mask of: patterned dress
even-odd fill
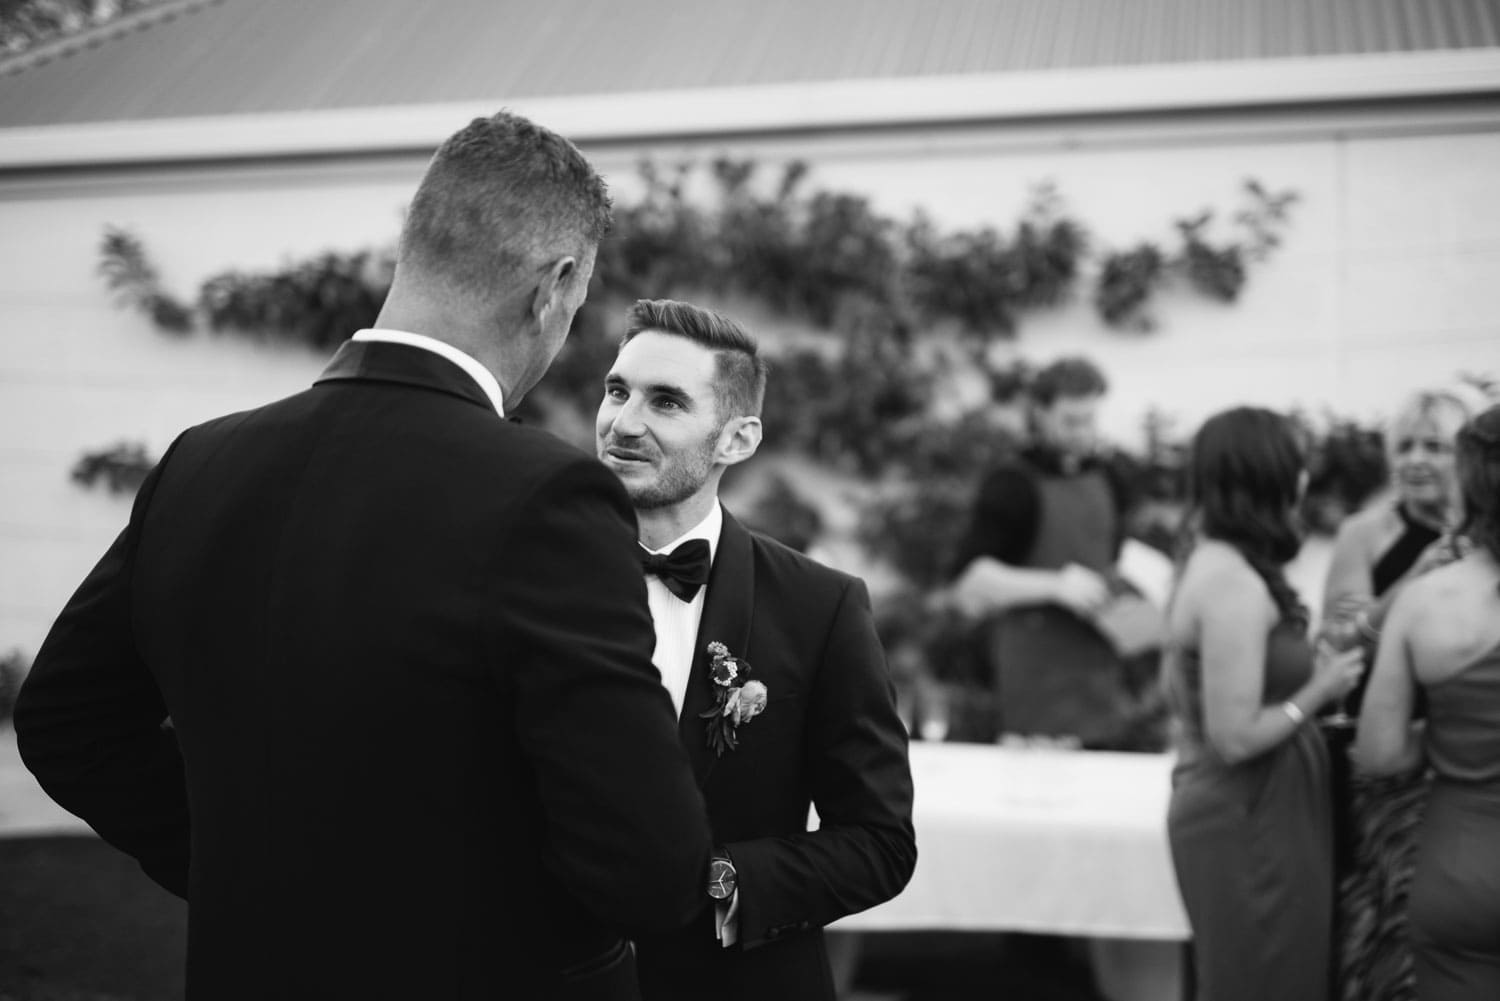
[[[1416,844],[1431,781],[1430,774],[1384,777],[1351,775],[1346,757],[1336,756],[1334,789],[1338,799],[1336,824],[1340,837],[1340,876],[1337,895],[1338,979],[1341,1001],[1415,1001],[1413,956],[1407,917],[1407,904],[1416,856]],[[1439,533],[1420,523],[1398,505],[1397,510],[1405,527],[1403,533],[1385,552],[1372,568],[1372,591],[1378,598],[1400,580]],[[1349,700],[1350,712],[1357,712],[1369,671]]]

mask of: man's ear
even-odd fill
[[[545,330],[551,317],[563,308],[563,298],[578,266],[575,257],[566,256],[556,260],[547,267],[536,289],[531,306],[532,317],[540,330]]]
[[[719,463],[726,466],[742,462],[754,455],[762,439],[762,423],[759,417],[749,416],[730,419],[720,433],[716,457]]]

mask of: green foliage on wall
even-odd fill
[[[0,657],[0,720],[5,720],[11,717],[22,682],[28,672],[30,661],[17,649],[13,649]]]
[[[70,474],[74,481],[85,487],[90,487],[102,481],[110,493],[133,495],[157,460],[149,456],[144,443],[121,441],[103,448],[86,452],[75,462]]]
[[[565,348],[532,398],[543,414],[571,407],[586,427],[615,348],[619,314],[634,298],[679,296],[715,302],[726,297],[750,301],[810,335],[766,346],[775,364],[766,406],[776,425],[771,447],[812,457],[825,466],[870,482],[860,534],[872,552],[891,561],[914,580],[930,584],[943,570],[942,548],[931,536],[956,525],[975,476],[1015,444],[991,423],[988,400],[966,412],[937,417],[955,371],[982,372],[996,402],[1013,398],[1029,377],[1024,365],[995,366],[993,344],[1014,337],[1029,314],[1085,298],[1108,327],[1135,332],[1152,327],[1151,305],[1172,284],[1226,302],[1239,296],[1251,267],[1276,248],[1296,195],[1270,193],[1254,180],[1245,184],[1246,205],[1230,217],[1231,236],[1212,234],[1215,213],[1207,209],[1175,221],[1176,246],[1140,242],[1122,252],[1102,252],[1053,186],[1039,185],[1016,223],[946,230],[921,213],[906,221],[888,216],[861,195],[810,188],[808,166],[795,161],[771,173],[748,161],[721,158],[706,164],[640,165],[642,196],[617,208],[614,232],[600,247],[593,287]],[[357,328],[373,324],[391,277],[394,253],[389,248],[325,254],[269,272],[227,271],[205,280],[190,307],[166,294],[136,237],[113,229],[105,235],[100,269],[119,300],[174,333],[198,327],[221,333],[305,344],[322,354]],[[127,490],[144,455],[118,447],[81,459],[74,476],[86,483],[102,477]]]
[[[190,332],[194,326],[192,310],[162,290],[157,272],[150,263],[139,238],[125,231],[109,227],[105,233],[101,248],[101,258],[98,270],[119,304],[143,314],[159,328],[170,333],[183,334]]]
[[[837,333],[857,329],[906,342],[919,331],[947,324],[982,342],[1013,337],[1026,312],[1062,306],[1092,282],[1091,300],[1107,326],[1137,329],[1146,324],[1149,301],[1175,276],[1200,294],[1232,302],[1244,286],[1249,265],[1264,259],[1279,243],[1295,193],[1270,194],[1256,181],[1245,182],[1249,205],[1233,216],[1240,237],[1215,244],[1209,240],[1212,210],[1174,222],[1182,246],[1171,251],[1145,241],[1126,251],[1102,253],[1095,267],[1088,228],[1067,214],[1065,202],[1051,185],[1040,185],[1010,233],[989,224],[946,232],[921,213],[906,222],[881,213],[862,195],[806,189],[807,165],[793,161],[768,185],[755,183],[760,172],[754,162],[719,159],[706,166],[641,164],[642,197],[617,209],[615,232],[601,246],[596,271],[603,300],[659,297],[683,290],[748,296],[782,314]],[[164,329],[187,331],[197,314],[213,330],[300,340],[321,350],[374,317],[389,284],[393,256],[390,248],[323,255],[268,273],[229,271],[205,280],[192,307],[164,293],[135,236],[111,229],[102,246],[101,271],[121,301],[148,314]],[[707,195],[692,196],[707,181]]]

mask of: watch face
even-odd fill
[[[708,889],[709,896],[716,900],[724,900],[733,895],[736,885],[736,872],[732,864],[722,859],[713,859],[711,863],[709,872]]]

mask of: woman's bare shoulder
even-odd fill
[[[1403,643],[1411,652],[1418,679],[1426,683],[1439,681],[1500,641],[1500,582],[1492,567],[1470,557],[1433,570],[1412,581],[1398,594],[1381,641]]]
[[[1217,540],[1204,540],[1195,547],[1184,567],[1169,623],[1174,642],[1190,647],[1201,640],[1201,631],[1214,622],[1220,630],[1227,627],[1259,630],[1275,621],[1275,605],[1265,582],[1239,551],[1231,545]]]
[[[1405,606],[1409,612],[1423,613],[1439,609],[1442,605],[1468,593],[1475,583],[1475,574],[1466,561],[1460,560],[1431,570],[1411,580],[1402,590],[1396,599],[1397,603]]]
[[[1205,539],[1198,543],[1189,556],[1182,577],[1182,590],[1214,600],[1234,600],[1266,591],[1264,583],[1240,551],[1230,544],[1214,539]]]

